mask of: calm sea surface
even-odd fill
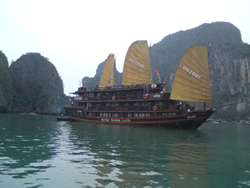
[[[203,188],[210,187],[222,188],[235,187],[250,187],[250,125],[222,124],[205,124],[196,131],[178,130],[112,125],[93,124],[72,122],[57,122],[54,116],[43,116],[0,114],[0,187],[6,188],[39,187],[52,188],[61,187],[65,188],[96,187],[177,187],[199,187]]]

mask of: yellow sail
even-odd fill
[[[102,89],[103,89],[107,86],[109,86],[113,87],[115,85],[114,76],[114,54],[110,54],[105,62],[105,63],[101,77],[99,84],[99,88]]]
[[[151,63],[149,51],[147,41],[137,41],[133,43],[132,43],[128,50],[125,60],[124,66],[123,69],[122,81],[122,85],[130,85],[135,84],[133,85],[140,84],[152,84],[152,76]]]
[[[176,72],[172,87],[171,95],[170,98],[176,100],[180,100],[196,102],[212,102],[211,90],[210,86],[209,75],[209,68],[207,48],[199,46],[194,46],[189,48],[182,58],[180,62],[179,66]]]

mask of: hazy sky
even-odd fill
[[[49,58],[56,68],[63,81],[66,95],[73,92],[79,87],[79,81],[86,76],[93,77],[96,72],[97,66],[107,58],[110,53],[115,53],[118,71],[122,72],[124,60],[127,50],[131,43],[137,40],[147,40],[149,44],[153,45],[169,34],[172,34],[181,30],[191,29],[205,23],[220,21],[230,22],[240,29],[243,42],[250,44],[250,0],[211,0],[207,1],[181,0],[177,1],[163,0],[128,0],[124,1],[120,0],[99,0],[101,1],[80,0],[0,0],[0,50],[7,56],[9,63],[16,60],[23,54],[30,52],[38,52],[45,57]]]

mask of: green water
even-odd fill
[[[220,124],[205,124],[196,131],[155,128],[94,124],[71,122],[57,122],[54,116],[43,116],[21,115],[0,114],[0,187],[8,188],[37,187],[62,187],[66,188],[95,187],[191,187],[250,187],[250,125]]]

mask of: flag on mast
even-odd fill
[[[155,74],[157,74],[158,76],[159,72],[158,74],[158,70],[157,68]]]

